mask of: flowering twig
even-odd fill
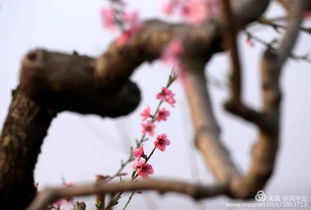
[[[217,15],[218,15],[219,9],[219,1],[217,0],[203,0],[205,1],[197,0],[182,1],[178,0],[167,0],[162,6],[162,11],[165,15],[169,16],[177,13],[180,17],[191,24],[198,25],[208,19]]]
[[[103,20],[103,24],[104,28],[111,30],[111,29],[118,28],[121,33],[121,34],[117,40],[117,44],[120,48],[127,44],[131,39],[138,31],[140,27],[140,22],[139,20],[137,11],[133,11],[131,12],[125,11],[126,4],[120,0],[110,0],[111,4],[110,7],[102,8],[101,13]]]
[[[161,109],[162,103],[166,102],[173,106],[176,100],[173,98],[174,94],[168,89],[177,77],[175,73],[170,73],[169,77],[166,85],[156,97],[160,100],[153,114],[150,114],[150,107],[146,108],[141,114],[143,121],[149,118],[152,119],[146,123],[142,123],[143,130],[142,135],[139,140],[136,140],[136,145],[134,150],[132,146],[130,149],[130,154],[128,158],[124,163],[122,160],[121,166],[114,175],[106,179],[105,182],[108,182],[117,177],[123,174],[122,172],[127,165],[134,159],[134,156],[137,157],[133,165],[134,170],[132,173],[132,181],[136,181],[136,179],[140,174],[143,178],[149,177],[148,174],[144,177],[144,171],[145,169],[151,173],[153,173],[152,165],[147,164],[149,160],[154,153],[157,147],[162,151],[165,151],[165,146],[169,144],[169,142],[166,138],[166,135],[164,134],[158,136],[153,149],[148,156],[145,155],[142,146],[144,142],[148,140],[147,135],[153,136],[154,132],[155,125],[154,124],[156,121],[165,120],[169,112],[163,108]],[[105,209],[112,206],[117,204],[123,192],[119,192],[113,196]],[[125,209],[128,205],[136,192],[132,192],[124,208]],[[140,159],[142,156],[145,160]]]
[[[272,19],[263,17],[259,19],[258,18],[257,22],[263,25],[271,26],[276,32],[279,32],[279,29],[284,29],[285,31],[288,27],[288,26],[277,23],[275,19]],[[311,28],[309,28],[301,26],[300,29],[300,30],[309,34],[311,34]]]
[[[259,37],[248,31],[244,31],[246,35],[248,40],[253,40],[265,46],[271,50],[274,51],[277,49],[275,45],[276,44],[278,43],[278,40],[275,39],[270,42],[267,41]],[[307,53],[303,55],[298,55],[291,53],[290,52],[289,58],[291,58],[295,60],[301,60],[306,62],[311,63],[311,59],[309,55],[309,53]]]
[[[130,150],[129,157],[124,163],[122,160],[121,166],[118,170],[114,175],[109,177],[106,181],[108,182],[117,177],[121,175],[120,174],[122,175],[122,172],[127,165],[133,160],[133,149],[131,146]],[[156,121],[156,117],[159,112],[160,109],[163,102],[164,101],[160,100],[155,111],[151,116],[151,122],[153,123]],[[169,78],[165,87],[168,88],[170,87],[172,83],[176,80],[176,76],[173,72],[169,77]],[[140,138],[140,139],[136,141],[136,145],[135,149],[139,148],[146,139],[146,133],[144,133]]]
[[[133,197],[135,193],[135,191],[133,191],[129,197],[129,198],[126,203],[123,209],[124,210],[126,209]],[[154,153],[156,149],[156,147],[154,147],[150,154],[147,156],[145,163],[147,163],[151,157]],[[136,181],[137,176],[138,178],[138,173],[137,175],[136,171],[132,171],[134,172],[132,177],[132,181]]]

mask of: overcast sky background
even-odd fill
[[[35,180],[42,186],[61,184],[61,176],[69,181],[80,182],[93,181],[96,174],[112,174],[118,169],[121,159],[127,158],[130,145],[134,144],[134,139],[140,136],[141,129],[139,112],[148,105],[155,109],[156,103],[155,95],[165,83],[170,72],[169,68],[159,62],[151,64],[143,64],[132,77],[141,87],[143,100],[136,111],[127,116],[116,119],[101,118],[96,116],[84,116],[67,112],[61,113],[54,120],[42,147],[42,152],[39,157],[35,172]],[[26,0],[0,0],[0,128],[2,128],[11,99],[11,91],[18,83],[20,61],[28,50],[39,47],[51,50],[69,52],[75,50],[82,54],[97,56],[102,54],[116,35],[102,29],[99,9],[108,3],[102,0]],[[266,194],[292,195],[307,195],[311,198],[311,172],[309,160],[311,159],[311,132],[310,128],[311,104],[310,92],[311,88],[311,64],[289,60],[282,75],[283,101],[281,147],[278,155],[276,169],[266,188]],[[210,183],[213,179],[200,156],[193,148],[193,132],[186,100],[180,83],[176,83],[171,87],[177,96],[176,108],[171,109],[171,115],[168,121],[158,126],[158,133],[166,132],[172,142],[165,153],[157,151],[150,162],[155,168],[155,177],[176,178],[195,182]],[[210,85],[217,118],[222,126],[222,139],[231,151],[232,157],[243,171],[248,170],[250,159],[250,149],[257,135],[255,127],[224,112],[221,105],[228,96],[226,86],[218,87]],[[225,197],[207,200],[199,207],[190,199],[184,196],[168,194],[161,197],[155,193],[144,193],[144,196],[140,195],[135,196],[128,209],[193,209],[198,208],[224,209]],[[244,98],[247,103],[260,109],[259,74],[259,56],[264,48],[256,42],[254,47],[247,46],[244,35],[240,39],[240,47],[243,60],[245,93]],[[226,54],[215,55],[207,67],[208,75],[224,84],[226,83],[228,65]],[[160,16],[160,5],[162,1],[147,1],[131,0],[129,4],[131,9],[140,9],[142,19]],[[301,34],[295,51],[298,55],[310,52],[311,40],[306,34]],[[257,26],[250,29],[263,39],[272,40],[276,35],[272,30]],[[282,13],[278,7],[272,6],[269,10],[269,15]],[[151,141],[145,150],[150,151],[152,147]]]

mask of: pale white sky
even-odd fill
[[[126,159],[129,146],[134,143],[134,139],[140,136],[140,122],[139,111],[149,104],[153,109],[156,105],[155,95],[165,83],[170,70],[159,62],[151,64],[143,64],[132,77],[142,89],[143,99],[138,109],[130,115],[115,120],[93,116],[84,116],[67,112],[59,114],[50,127],[48,135],[44,142],[35,173],[35,179],[42,186],[60,184],[62,176],[71,181],[82,182],[94,180],[96,174],[112,174],[119,166],[121,159]],[[116,34],[112,35],[101,27],[99,9],[108,2],[101,0],[47,0],[43,1],[35,0],[22,1],[18,0],[0,0],[0,129],[4,121],[11,98],[10,94],[12,89],[17,85],[20,62],[22,57],[28,50],[39,47],[60,51],[71,52],[75,50],[82,54],[97,56],[103,52]],[[311,157],[311,132],[309,122],[311,115],[311,101],[309,94],[311,87],[311,63],[289,61],[282,77],[282,85],[284,92],[282,124],[281,146],[274,175],[269,182],[266,189],[267,194],[294,195],[308,195],[311,199],[311,172],[308,162]],[[151,162],[154,166],[155,172],[154,177],[166,177],[183,179],[190,181],[207,183],[213,180],[199,154],[195,151],[192,143],[193,133],[186,101],[180,83],[175,83],[172,88],[176,93],[177,97],[176,109],[172,109],[171,116],[168,121],[159,125],[158,133],[166,132],[171,140],[171,144],[165,153],[157,152]],[[216,114],[223,130],[222,136],[224,141],[231,151],[232,156],[242,170],[246,171],[249,165],[250,148],[256,138],[256,130],[253,126],[224,112],[221,105],[227,97],[227,90],[211,86]],[[258,69],[259,63],[259,55],[263,48],[258,43],[252,48],[245,44],[245,36],[241,36],[240,43],[243,60],[245,93],[244,97],[247,103],[260,108],[259,75]],[[193,209],[198,208],[193,201],[183,196],[168,194],[161,197],[155,193],[145,193],[145,196],[137,195],[134,199],[128,209],[147,209],[147,203],[153,203],[153,209]],[[214,57],[208,66],[209,74],[225,83],[227,75],[227,57],[223,54]],[[130,0],[130,8],[141,10],[141,15],[143,19],[161,15],[159,11],[160,1],[152,1],[144,2],[136,0]],[[295,52],[302,54],[310,52],[311,40],[307,35],[302,34]],[[202,202],[206,209],[224,209],[225,198],[217,198]],[[270,40],[277,35],[269,29],[263,29],[257,26],[252,29],[260,37]],[[281,12],[277,7],[271,7],[268,14]],[[151,141],[147,149],[151,150]]]

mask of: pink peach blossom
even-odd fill
[[[117,44],[119,47],[123,47],[125,45],[129,43],[129,42],[132,38],[138,31],[140,27],[140,23],[137,10],[132,12],[128,12],[124,13],[123,18],[124,23],[126,26],[128,28],[123,30],[121,35],[119,36],[117,40]]]
[[[123,16],[124,23],[125,23],[131,26],[131,27],[138,28],[140,24],[139,18],[139,14],[138,11],[133,11],[129,12],[125,12]]]
[[[186,4],[182,6],[181,12],[181,16],[184,17],[190,21],[188,22],[195,24],[199,24],[205,20],[207,16],[207,11],[205,3],[205,1],[201,0],[188,0]]]
[[[173,40],[165,47],[162,53],[161,59],[167,64],[170,65],[174,66],[178,68],[180,65],[179,57],[183,52],[184,51],[182,43],[180,40]]]
[[[169,0],[167,1],[163,4],[161,9],[164,14],[167,15],[171,15],[173,12],[175,8],[174,8],[176,5],[175,1]]]
[[[117,42],[116,42],[118,47],[123,47],[129,43],[133,36],[137,33],[138,29],[134,28],[131,28],[123,30],[122,34],[117,38]]]
[[[103,27],[107,29],[111,29],[110,30],[114,29],[116,23],[115,18],[115,12],[114,8],[110,7],[106,7],[101,9],[101,14],[103,23]]]
[[[148,107],[144,109],[140,114],[140,115],[143,119],[141,120],[145,121],[147,119],[151,116],[151,112],[150,107]]]
[[[164,101],[168,98],[173,96],[173,92],[169,89],[165,87],[164,86],[161,90],[156,96],[157,99]]]
[[[133,169],[137,171],[137,174],[143,178],[148,178],[149,175],[154,173],[154,172],[153,168],[151,164],[147,164],[145,159],[143,158],[136,158],[134,162],[132,164]]]
[[[220,14],[220,10],[221,4],[220,0],[208,0],[206,1],[207,15],[208,17],[207,18],[218,16]]]
[[[160,150],[160,151],[164,151],[166,150],[166,146],[170,145],[170,141],[167,139],[167,135],[165,133],[157,136],[157,140],[154,142],[154,146]]]
[[[150,121],[149,121],[145,123],[140,124],[142,125],[142,133],[145,134],[150,134],[148,135],[153,136],[155,132],[155,128],[156,128],[155,124]]]
[[[166,99],[166,102],[172,106],[173,108],[174,106],[174,105],[176,102],[175,97],[174,99],[175,94],[170,97]]]
[[[144,157],[144,150],[143,146],[139,146],[141,147],[135,149],[133,152],[133,156],[138,158],[143,157]]]
[[[165,87],[163,88],[162,88],[161,92],[159,92],[156,96],[157,99],[164,101],[168,103],[173,107],[174,107],[174,105],[176,102],[175,98],[174,100],[175,95],[172,91]]]
[[[67,181],[63,180],[63,185],[67,187],[71,187],[77,184],[76,183],[76,182],[71,181]]]
[[[163,107],[164,108],[161,108],[158,112],[156,116],[156,120],[159,121],[166,121],[168,116],[170,115],[170,112]]]
[[[246,41],[249,46],[253,47],[254,46],[254,42],[251,38],[247,38],[247,40]]]
[[[169,0],[164,3],[162,7],[162,11],[167,15],[170,15],[177,11],[181,17],[182,17],[192,24],[198,25],[208,18],[213,17],[219,15],[220,7],[220,0],[183,0],[185,1],[177,0]]]
[[[62,199],[60,200],[59,200],[53,203],[52,206],[57,209],[60,209],[62,206],[67,205],[71,205],[69,206],[73,205],[73,201],[71,200]]]
[[[149,177],[149,175],[154,173],[154,170],[151,164],[145,163],[141,164],[137,169],[137,174],[143,178],[145,179]]]
[[[141,166],[141,165],[145,163],[145,159],[143,158],[138,157],[138,158],[135,159],[131,165],[131,166],[134,170],[138,170],[136,169]]]

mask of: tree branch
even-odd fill
[[[222,0],[222,12],[226,30],[224,35],[226,44],[230,54],[230,60],[232,69],[231,72],[232,73],[231,78],[230,87],[231,85],[231,97],[230,101],[241,102],[242,89],[241,74],[241,65],[239,56],[239,52],[237,44],[237,36],[236,21],[232,13],[231,8],[230,1],[228,0]]]
[[[34,186],[33,172],[37,159],[37,155],[40,151],[40,147],[44,137],[46,136],[47,130],[55,114],[53,111],[42,108],[35,102],[24,95],[19,88],[13,92],[13,98],[9,110],[8,115],[5,121],[0,138],[0,201],[2,206],[12,209],[20,209],[21,206],[26,207],[36,193]]]
[[[258,139],[252,150],[252,160],[250,169],[244,176],[233,179],[231,183],[230,190],[233,195],[242,198],[253,197],[258,190],[262,189],[273,172],[275,159],[276,158],[279,142],[280,113],[281,109],[280,105],[281,99],[281,91],[279,85],[280,72],[285,61],[290,54],[296,40],[301,22],[303,12],[307,1],[303,0],[296,0],[293,4],[292,12],[289,18],[289,26],[282,40],[281,45],[277,51],[272,51],[268,48],[264,54],[262,60],[261,68],[262,82],[262,88],[263,112],[269,123],[269,129],[261,128]]]
[[[252,109],[241,102],[239,102],[229,101],[224,104],[225,109],[232,114],[233,114],[249,122],[253,123],[259,127],[260,128],[265,129],[269,129],[269,124],[266,120],[266,118],[264,114],[258,111]]]
[[[283,6],[286,11],[290,14],[291,12],[292,7],[293,9],[293,3],[296,1],[294,0],[276,0],[279,4]],[[308,10],[311,11],[311,2],[306,2],[305,7],[304,5],[304,10]]]
[[[224,146],[220,140],[220,131],[219,126],[216,120],[212,106],[211,101],[206,85],[206,80],[204,74],[202,70],[204,67],[204,63],[198,64],[200,63],[190,64],[192,71],[187,72],[185,76],[184,83],[184,87],[185,91],[188,101],[191,112],[192,119],[194,128],[196,133],[195,143],[197,147],[202,153],[205,160],[211,171],[218,181],[225,183],[228,183],[230,179],[239,175],[238,171],[231,159],[229,153]]]
[[[265,18],[261,18],[256,21],[260,24],[269,26],[273,28],[275,30],[279,32],[279,29],[283,29],[286,30],[287,28],[287,26],[282,24],[280,24],[271,19]],[[302,27],[301,25],[300,30],[309,34],[311,34],[311,28],[307,27]]]
[[[183,41],[185,50],[182,57],[189,60],[193,58],[207,62],[213,54],[223,50],[222,40],[223,38],[224,23],[220,20],[210,19],[199,26],[183,24],[170,24],[156,20],[145,21],[140,31],[127,46],[120,48],[114,43],[108,49],[100,58],[96,60],[96,73],[99,77],[112,82],[118,81],[121,82],[129,77],[138,65],[145,61],[149,61],[150,62],[160,57],[165,46],[174,39],[179,39]],[[232,12],[238,23],[237,31],[247,24],[259,18],[268,6],[270,0],[241,0],[237,1],[231,1],[232,5]],[[121,64],[125,59],[128,63]],[[251,12],[249,11],[251,7]]]
[[[248,121],[256,124],[261,127],[267,127],[265,123],[263,114],[256,111],[247,106],[243,103],[242,96],[243,96],[242,89],[242,70],[237,42],[237,30],[236,26],[237,24],[235,19],[232,13],[230,4],[229,0],[222,0],[222,12],[225,25],[226,26],[225,35],[227,48],[230,54],[231,69],[230,86],[231,94],[229,99],[224,105],[225,109],[231,113],[244,119]]]
[[[40,148],[52,120],[58,112],[65,110],[70,110],[85,114],[97,114],[101,116],[118,116],[126,114],[135,109],[140,100],[140,92],[135,84],[129,81],[122,86],[117,88],[115,92],[111,92],[107,89],[103,89],[104,84],[99,86],[94,80],[90,79],[94,70],[89,61],[92,59],[76,55],[72,56],[38,50],[32,52],[25,57],[22,65],[21,80],[20,85],[13,93],[13,97],[7,117],[4,124],[0,139],[0,202],[3,206],[7,206],[12,209],[24,209],[30,202],[33,198],[36,192],[34,185],[33,172],[37,158],[40,152]]]
[[[258,113],[244,107],[237,103],[239,109],[232,109],[238,114],[247,119],[265,126],[259,126],[259,136],[257,141],[252,150],[252,162],[249,171],[244,175],[240,175],[230,158],[228,153],[225,148],[221,143],[219,137],[219,128],[213,113],[209,96],[205,86],[204,76],[201,72],[204,63],[199,61],[193,61],[193,63],[187,63],[189,69],[194,69],[185,76],[185,89],[191,109],[192,118],[197,134],[196,143],[212,172],[218,180],[229,185],[228,189],[232,197],[245,199],[253,197],[257,191],[264,187],[273,172],[275,159],[277,153],[279,138],[280,104],[279,73],[283,64],[288,56],[296,40],[301,21],[301,16],[304,6],[304,1],[301,0],[294,3],[293,14],[291,14],[289,27],[283,39],[281,46],[277,51],[276,55],[271,54],[271,48],[264,56],[262,68],[263,85],[262,86],[264,107],[262,113]],[[260,116],[256,121],[255,117],[259,115]]]
[[[109,84],[96,75],[95,64],[95,59],[89,57],[76,54],[72,55],[56,52],[50,52],[39,49],[29,52],[23,59],[20,77],[20,88],[22,92],[42,106],[57,112],[66,111],[71,111],[83,114],[96,114],[103,117],[115,117],[127,114],[133,111],[138,105],[140,101],[140,92],[136,84],[132,82],[127,78],[122,84],[117,83]]]
[[[213,185],[207,186],[197,185],[181,181],[172,180],[150,179],[145,180],[140,180],[136,182],[129,181],[125,181],[120,183],[114,183],[98,182],[93,184],[89,184],[78,186],[55,188],[48,188],[38,194],[36,198],[32,203],[26,210],[44,210],[48,205],[48,204],[57,200],[64,197],[70,197],[91,195],[101,193],[108,193],[125,192],[154,190],[162,194],[172,192],[183,194],[188,196],[196,200],[205,198],[209,198],[220,195],[226,194],[226,187],[223,185]]]

